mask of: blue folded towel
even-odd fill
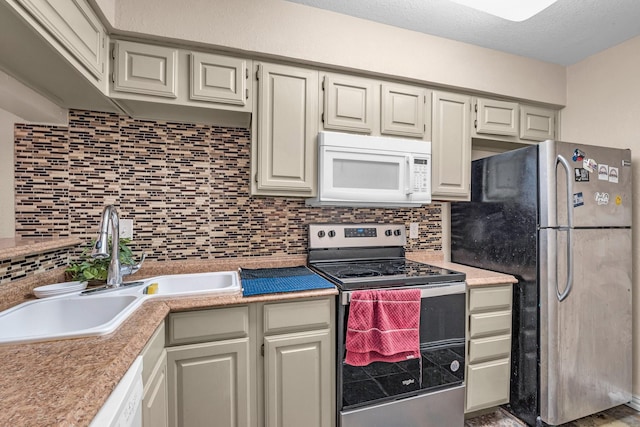
[[[259,269],[240,269],[240,273],[243,296],[248,296],[272,293],[291,292],[318,289],[329,289],[334,288],[333,284],[322,277],[316,274],[303,265],[298,267],[275,268]]]

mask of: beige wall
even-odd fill
[[[281,0],[189,0],[188,4],[171,0],[138,0],[134,1],[102,0],[97,4],[109,9],[106,14],[116,31],[138,33],[179,40],[185,40],[271,56],[358,70],[364,70],[383,75],[396,76],[451,87],[468,89],[557,105],[565,105],[565,72],[564,67],[381,24]],[[111,2],[116,1],[114,14]]]
[[[640,80],[638,73],[640,66],[640,36],[567,68],[567,108],[561,112],[562,139],[568,141],[610,146],[621,148],[631,148],[634,171],[633,183],[634,187],[633,244],[634,286],[634,396],[640,396],[640,321],[640,247],[640,173],[638,167],[640,163]]]

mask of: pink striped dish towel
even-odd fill
[[[416,288],[406,290],[374,290],[354,291],[351,296],[345,346],[346,354],[345,363],[354,366],[365,366],[375,361],[390,362],[396,362],[420,357],[419,342],[419,330],[421,291]]]

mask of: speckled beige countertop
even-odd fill
[[[201,309],[218,306],[323,296],[338,294],[335,289],[320,290],[256,296],[245,298],[240,293],[215,297],[203,296],[160,298],[146,301],[114,332],[106,336],[52,341],[28,344],[0,345],[0,359],[3,369],[0,379],[0,426],[85,426],[89,424],[134,360],[140,353],[155,330],[170,312]],[[252,268],[283,267],[306,264],[306,256],[240,258],[224,260],[174,262],[170,263],[147,263],[132,279],[168,274],[235,270],[239,267]],[[63,268],[4,285],[0,291],[0,309],[5,309],[32,298],[31,291],[34,287],[64,280]],[[411,259],[465,272],[469,285],[516,282],[513,277],[445,262],[431,254],[407,254]]]
[[[466,274],[466,282],[468,287],[505,284],[514,283],[519,282],[515,277],[510,275],[463,265],[445,261],[435,258],[427,253],[406,253],[407,259],[419,262],[424,262],[436,266],[452,270],[461,272]]]

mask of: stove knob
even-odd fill
[[[389,229],[385,231],[385,235],[389,237],[390,236],[392,235],[392,230]]]
[[[400,236],[401,235],[401,231],[400,229],[396,229],[393,234],[396,236]]]
[[[318,231],[317,235],[319,238],[323,238],[325,235],[325,231],[321,230],[319,231]]]
[[[336,234],[334,230],[330,230],[328,233],[328,235],[330,238],[335,237]]]

